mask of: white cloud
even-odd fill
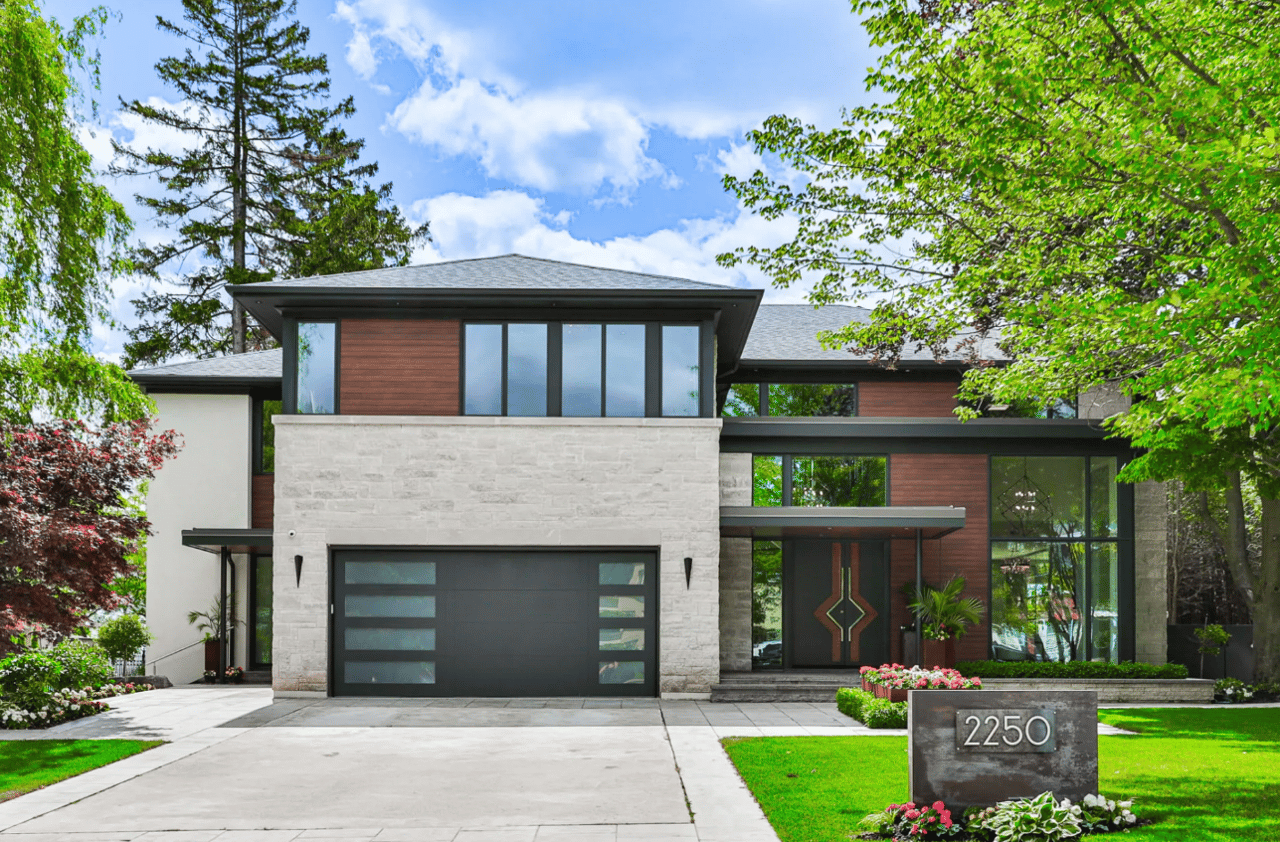
[[[416,91],[400,102],[388,117],[388,126],[447,155],[474,157],[488,176],[538,190],[592,194],[603,188],[612,190],[612,198],[625,201],[629,192],[648,179],[661,178],[664,187],[674,188],[681,182],[647,152],[650,125],[621,99],[583,90],[559,88],[531,93],[495,66],[480,47],[475,34],[450,29],[422,7],[392,0],[360,0],[339,3],[336,16],[353,27],[346,60],[361,77],[371,81],[378,66],[377,42],[385,42],[415,64],[424,79]]]
[[[776,245],[794,234],[794,224],[786,220],[771,222],[741,211],[732,218],[683,220],[677,227],[660,230],[644,236],[622,236],[599,242],[577,238],[564,228],[564,214],[551,212],[544,201],[519,191],[501,190],[478,197],[451,193],[416,202],[406,215],[417,221],[430,220],[433,240],[415,255],[415,262],[433,262],[513,253],[598,266],[673,276],[740,287],[767,288],[767,279],[753,267],[722,268],[715,262],[716,255],[747,245]],[[768,291],[765,299],[777,303],[803,301],[806,289]]]

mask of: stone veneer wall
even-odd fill
[[[720,566],[719,573],[720,595],[720,669],[727,671],[750,671],[752,667],[751,653],[752,639],[752,540],[748,538],[721,538],[720,543]],[[720,457],[720,506],[752,506],[752,453],[722,453]]]
[[[273,685],[278,692],[326,692],[328,687],[329,551],[331,546],[658,547],[660,584],[659,643],[660,692],[708,694],[719,673],[719,437],[720,419],[628,419],[308,416],[278,414],[276,421],[275,547]],[[294,555],[303,556],[301,583],[295,584]],[[683,560],[693,558],[692,581],[686,588]]]
[[[1167,507],[1166,488],[1162,482],[1142,482],[1134,485],[1135,631],[1135,661],[1164,664],[1167,659],[1168,592],[1167,569]],[[1100,388],[1079,395],[1078,405],[1080,417],[1100,419],[1126,411],[1130,404],[1129,399],[1114,389]]]

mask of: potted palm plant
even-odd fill
[[[225,611],[222,598],[215,598],[207,611],[190,611],[188,615],[188,624],[195,625],[198,631],[204,634],[204,668],[206,678],[211,673],[216,677],[221,671],[221,642],[226,639],[229,626],[241,623],[235,617],[235,604],[234,593],[228,593]]]
[[[924,584],[912,597],[908,607],[915,613],[921,641],[922,666],[939,666],[952,669],[956,661],[955,642],[969,627],[981,621],[985,606],[976,598],[962,596],[966,582],[963,576],[952,577],[941,589]]]

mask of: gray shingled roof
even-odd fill
[[[854,362],[867,358],[853,355],[843,350],[824,350],[816,337],[820,331],[838,329],[852,322],[868,322],[870,312],[867,308],[844,305],[827,305],[817,309],[810,305],[780,305],[762,304],[759,308],[742,355],[742,360],[763,361],[821,361]],[[934,357],[927,349],[918,351],[906,346],[902,358],[906,361],[933,361]],[[982,342],[982,355],[990,359],[1004,359],[991,339]]]
[[[176,363],[149,368],[128,371],[130,377],[154,380],[167,377],[179,378],[194,377],[225,378],[282,378],[282,349],[276,349]]]
[[[724,285],[649,274],[594,267],[511,254],[502,256],[400,267],[393,267],[332,275],[285,279],[252,286],[265,290],[292,287],[346,289],[367,289],[371,288],[484,290],[488,289],[553,290],[694,290],[727,289]]]

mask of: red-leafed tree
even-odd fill
[[[172,431],[152,435],[148,420],[108,424],[96,430],[79,421],[68,420],[25,426],[0,423],[0,655],[14,647],[10,637],[35,630],[48,637],[62,637],[75,632],[92,610],[113,608],[121,598],[108,587],[112,581],[129,571],[128,555],[149,532],[149,521],[125,507],[126,496],[155,473],[180,448]]]

